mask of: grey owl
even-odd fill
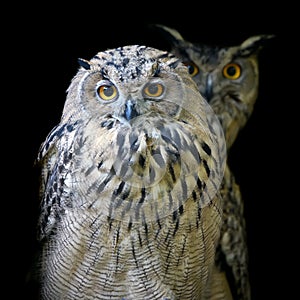
[[[189,72],[201,93],[209,103],[219,119],[224,131],[228,151],[231,147],[240,131],[245,125],[252,114],[259,90],[259,73],[258,56],[260,51],[268,40],[272,39],[275,35],[259,35],[250,37],[237,46],[214,46],[198,43],[193,43],[185,40],[177,30],[160,24],[150,26],[159,30],[171,46],[171,52],[177,56],[189,68]],[[223,224],[220,241],[216,257],[216,277],[215,284],[211,290],[212,297],[220,297],[220,299],[228,299],[232,297],[239,300],[251,298],[251,292],[248,268],[248,256],[246,226],[244,216],[244,206],[239,186],[236,182],[234,176],[227,165],[221,189],[221,194],[223,198]]]
[[[41,243],[40,268],[41,299],[93,299],[128,300],[139,299],[180,300],[205,299],[211,282],[216,250],[222,224],[222,198],[219,191],[226,164],[226,143],[220,123],[209,105],[199,92],[186,67],[176,56],[167,52],[144,46],[132,45],[99,52],[91,60],[79,59],[80,66],[69,87],[60,122],[53,129],[42,144],[37,159],[41,172],[40,190],[41,210],[39,221],[39,238]]]

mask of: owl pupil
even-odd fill
[[[229,67],[227,70],[228,75],[233,76],[235,75],[236,71],[235,67]]]
[[[156,94],[158,92],[158,88],[157,85],[150,85],[148,89],[151,94]]]
[[[194,66],[190,65],[188,67],[189,74],[193,74],[195,70]]]
[[[112,87],[108,86],[106,87],[104,87],[103,91],[106,97],[107,96],[108,97],[113,95],[114,91],[114,89]]]

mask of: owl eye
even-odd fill
[[[144,88],[143,92],[145,97],[157,98],[164,94],[165,89],[164,85],[162,83],[158,82],[149,82]]]
[[[109,101],[113,100],[118,96],[118,92],[115,86],[109,83],[105,83],[97,87],[97,94],[100,98],[101,100],[105,101]]]
[[[195,63],[191,62],[187,62],[183,63],[188,67],[189,74],[193,77],[199,73],[199,69]]]
[[[239,78],[241,74],[241,68],[238,64],[234,63],[228,63],[223,69],[223,73],[224,77],[230,79],[234,80]]]

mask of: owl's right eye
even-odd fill
[[[188,71],[189,73],[192,77],[196,76],[199,72],[199,70],[198,66],[194,63],[190,61],[188,62],[184,62],[184,64],[188,67]]]
[[[103,84],[99,86],[98,85],[96,92],[100,99],[104,101],[111,101],[117,98],[118,97],[118,93],[117,89],[114,85],[110,84]]]
[[[223,69],[223,73],[224,77],[230,79],[234,80],[239,78],[241,74],[241,69],[240,65],[239,65],[235,63],[228,63]]]

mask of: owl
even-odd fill
[[[259,77],[258,54],[268,40],[272,39],[275,35],[259,35],[250,37],[238,45],[226,47],[222,46],[214,46],[190,42],[184,39],[177,30],[160,24],[153,24],[150,28],[158,30],[171,45],[170,51],[178,57],[189,68],[189,72],[200,92],[208,102],[217,116],[223,128],[226,142],[227,150],[229,150],[240,132],[251,116],[258,95]],[[223,225],[216,258],[216,283],[211,290],[212,295],[218,294],[221,300],[232,297],[239,300],[251,298],[251,291],[249,279],[246,225],[244,217],[244,205],[239,186],[227,163],[225,174],[220,191],[223,198]]]
[[[40,216],[38,222],[38,235],[41,246],[39,258],[40,299],[90,299],[131,300],[135,299],[194,300],[205,299],[213,277],[215,257],[222,225],[222,200],[220,189],[224,175],[227,157],[225,137],[220,122],[208,103],[201,95],[186,66],[174,55],[166,51],[140,45],[129,45],[99,52],[89,60],[79,59],[79,67],[69,86],[60,121],[50,132],[40,147],[36,162],[40,169]]]

